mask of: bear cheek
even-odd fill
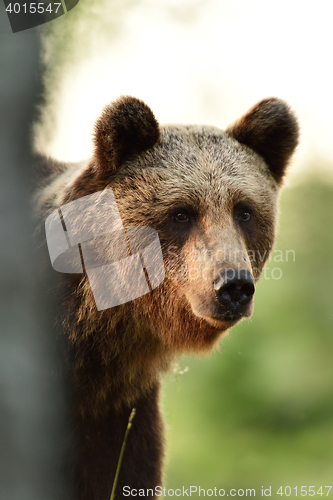
[[[269,257],[273,247],[275,238],[275,233],[276,217],[272,214],[270,214],[266,217],[262,217],[256,229],[246,240],[247,254],[252,269],[252,273],[255,283],[260,279],[265,264]]]

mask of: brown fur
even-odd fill
[[[243,117],[232,126],[227,129],[227,133],[241,143],[248,146],[262,156],[268,165],[276,181],[280,184],[286,169],[287,164],[297,145],[298,141],[298,125],[295,117],[291,112],[289,106],[284,102],[275,98],[270,98],[262,101],[249,110]]]
[[[108,177],[111,170],[116,170],[124,161],[132,155],[137,154],[152,147],[157,141],[159,137],[159,126],[150,108],[144,102],[126,97],[122,97],[115,102],[105,107],[100,118],[97,121],[95,125],[95,152],[96,168],[100,173],[105,172]]]
[[[297,143],[297,125],[294,117],[285,103],[276,99],[268,99],[260,103],[225,132],[214,127],[192,126],[171,126],[159,127],[151,111],[142,101],[126,97],[107,107],[98,121],[95,130],[95,152],[91,160],[78,166],[59,166],[60,176],[40,192],[39,208],[46,214],[79,197],[112,187],[124,226],[138,225],[154,227],[158,232],[164,256],[166,277],[162,284],[150,293],[123,305],[98,312],[85,274],[65,276],[67,295],[66,329],[71,340],[75,359],[73,369],[76,391],[75,415],[80,437],[80,451],[78,455],[79,500],[108,500],[115,469],[129,413],[134,406],[137,412],[130,435],[116,498],[122,498],[122,485],[134,488],[154,487],[162,482],[162,426],[158,408],[158,381],[161,372],[167,370],[173,357],[181,352],[208,351],[215,345],[218,338],[242,317],[251,316],[253,299],[238,318],[230,318],[217,299],[213,285],[222,280],[226,269],[245,269],[257,280],[274,242],[278,189],[284,175],[287,163]],[[87,225],[99,224],[100,213],[87,214]],[[178,213],[187,214],[189,221],[184,224],[177,219]],[[247,223],[241,221],[243,213],[252,215]]]

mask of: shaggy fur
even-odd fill
[[[129,413],[134,406],[137,412],[129,438],[117,491],[117,499],[123,498],[122,486],[127,485],[133,488],[151,488],[162,483],[163,444],[161,419],[158,408],[158,390],[160,373],[167,370],[173,357],[183,352],[209,351],[221,335],[242,318],[252,315],[253,299],[244,307],[237,317],[218,301],[215,284],[222,282],[227,269],[243,269],[257,280],[274,242],[278,191],[289,159],[297,144],[298,130],[295,118],[285,103],[276,99],[265,99],[225,132],[215,127],[197,126],[159,126],[151,111],[142,101],[129,97],[124,97],[106,108],[96,125],[94,157],[87,162],[76,165],[51,164],[59,173],[39,193],[39,209],[46,216],[55,209],[85,195],[112,188],[124,226],[150,226],[158,231],[164,258],[166,277],[162,284],[148,294],[120,306],[98,312],[86,274],[63,276],[66,293],[66,329],[74,351],[73,374],[75,385],[74,414],[79,433],[78,470],[78,499],[83,500],[108,500]],[[101,223],[101,214],[93,211],[86,214],[86,224],[92,226]]]
[[[159,137],[159,126],[150,108],[144,103],[136,99],[128,99],[124,97],[119,99],[116,103],[106,106],[95,125],[95,157],[98,174],[105,173],[107,177],[112,170],[116,170],[124,161],[132,155],[137,154],[152,147],[157,141]]]
[[[232,126],[227,129],[227,133],[241,143],[249,147],[261,155],[269,166],[272,173],[276,181],[280,184],[284,174],[287,164],[297,145],[299,132],[296,119],[285,102],[278,99],[264,99],[252,108],[238,121]]]

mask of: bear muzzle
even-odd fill
[[[213,286],[218,299],[221,304],[228,306],[231,304],[235,304],[246,305],[251,300],[253,295],[254,295],[255,289],[253,278],[251,272],[245,269],[228,269],[224,272],[223,276],[213,282]]]
[[[249,307],[255,291],[254,281],[251,272],[245,269],[230,268],[225,270],[223,274],[217,280],[213,281],[213,286],[218,303],[219,311],[222,318],[227,321],[234,321],[239,319],[244,316],[248,316],[251,312]]]
[[[235,268],[229,267],[220,271],[217,277],[204,287],[200,289],[199,284],[187,291],[187,298],[191,306],[192,311],[196,317],[200,318],[213,327],[224,332],[243,318],[251,316],[253,308],[253,298],[255,289],[253,276],[249,270],[242,268]]]

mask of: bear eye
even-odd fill
[[[247,222],[251,220],[253,216],[254,210],[249,204],[245,203],[242,203],[235,207],[235,215],[238,221],[242,223]]]
[[[243,223],[244,222],[248,221],[251,217],[251,216],[250,212],[246,211],[242,212],[239,216],[239,221],[240,219]]]
[[[185,212],[184,212],[178,211],[180,212],[175,213],[174,217],[175,221],[183,223],[185,222],[185,223],[190,221],[190,219],[189,215]]]

